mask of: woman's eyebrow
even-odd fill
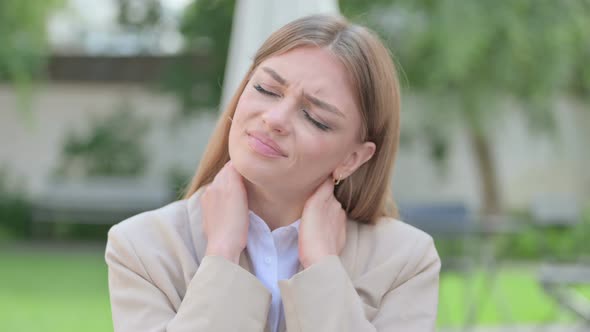
[[[307,94],[304,94],[305,98],[311,102],[311,103],[320,108],[326,110],[335,114],[343,118],[345,118],[344,114],[336,107],[312,96]]]
[[[262,70],[269,74],[270,76],[280,84],[283,85],[288,85],[288,82],[275,71],[273,69],[266,67],[262,67]]]
[[[336,107],[319,99],[308,94],[304,94],[304,97],[316,106],[320,108],[333,113],[343,118],[345,118],[344,114]],[[284,86],[288,85],[288,82],[274,70],[268,67],[262,67],[262,70],[269,74],[270,76],[280,84]]]

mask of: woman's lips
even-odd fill
[[[277,158],[278,157],[285,157],[285,155],[263,141],[265,138],[249,133],[248,136],[248,143],[251,148],[260,154],[265,156]]]

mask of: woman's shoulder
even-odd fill
[[[440,259],[436,251],[432,237],[426,233],[400,220],[382,217],[374,224],[363,224],[350,220],[347,229],[347,245],[345,246],[343,264],[364,304],[365,311],[368,316],[375,317],[383,303],[384,296],[393,290],[404,287],[403,294],[400,290],[398,301],[405,302],[404,296],[411,297],[415,294],[420,294],[424,288],[432,288],[437,283],[440,270]],[[418,282],[410,282],[410,280],[421,280]]]
[[[185,199],[173,202],[160,208],[140,213],[124,220],[111,227],[108,234],[107,251],[114,251],[118,249],[137,257],[148,270],[161,265],[161,260],[174,261],[181,269],[188,268],[193,269],[193,263],[198,261],[197,251],[201,250],[195,241],[201,241],[195,234],[199,234],[197,226],[190,222],[188,205],[190,200]]]
[[[373,225],[358,223],[348,234],[356,244],[356,262],[359,275],[375,270],[390,270],[398,281],[409,278],[426,266],[433,264],[440,264],[440,260],[432,237],[423,231],[398,219],[387,217],[382,217]]]
[[[382,217],[377,220],[375,224],[364,224],[358,223],[357,230],[359,243],[372,243],[375,251],[385,251],[385,252],[414,250],[420,247],[426,247],[434,244],[431,236],[425,232],[400,220],[389,217]]]
[[[163,291],[176,308],[180,305],[182,296],[186,291],[187,286],[198,267],[198,252],[200,248],[196,243],[198,231],[189,218],[190,213],[189,200],[176,201],[157,209],[143,212],[126,219],[111,227],[108,234],[108,240],[105,252],[105,259],[110,268],[129,270],[147,280]]]

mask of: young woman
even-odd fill
[[[269,331],[309,332],[376,331],[434,331],[437,310],[440,261],[431,237],[399,220],[390,193],[391,176],[399,137],[400,93],[394,65],[387,50],[373,33],[342,18],[326,16],[309,16],[292,22],[272,34],[260,48],[233,99],[221,117],[184,199],[125,220],[110,230],[106,253],[109,270],[110,297],[115,331],[137,332],[160,331]]]

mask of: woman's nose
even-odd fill
[[[282,102],[274,105],[269,109],[263,113],[262,117],[263,121],[269,130],[277,134],[286,135],[290,130],[290,122],[291,122],[289,118],[295,106],[291,103],[287,102]]]

